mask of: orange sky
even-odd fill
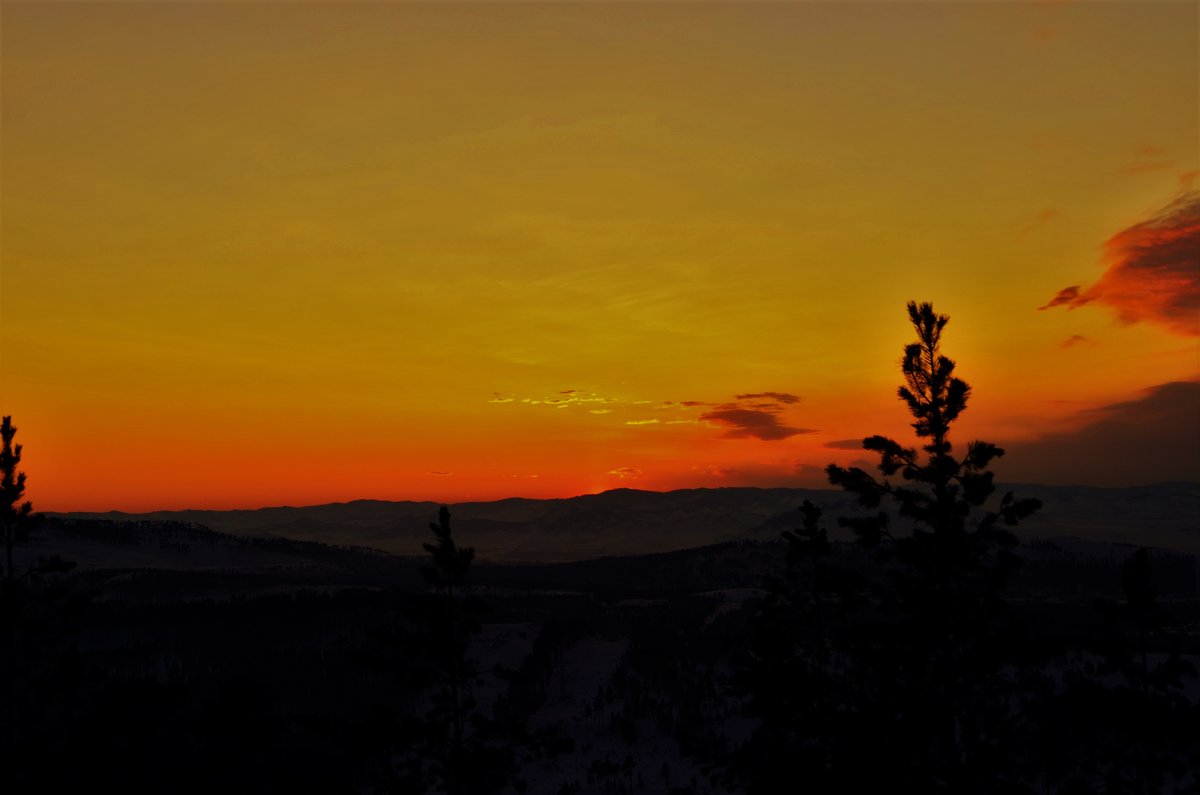
[[[248,507],[368,498],[457,500],[578,494],[620,486],[654,489],[724,485],[821,485],[820,467],[863,458],[844,442],[881,431],[909,439],[905,409],[895,397],[907,299],[928,300],[952,318],[945,346],[975,393],[957,438],[982,437],[1021,452],[997,464],[998,478],[1110,484],[1200,478],[1199,445],[1186,441],[1196,390],[1158,387],[1200,379],[1200,200],[1195,192],[1200,134],[1200,7],[1193,3],[923,3],[671,4],[3,3],[0,168],[0,412],[13,415],[38,510]],[[1050,472],[1036,467],[1045,450],[1087,450],[1097,433],[1123,439],[1130,430],[1120,469],[1082,454]]]

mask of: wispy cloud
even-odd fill
[[[1073,285],[1060,290],[1045,304],[1039,307],[1039,311],[1048,309],[1059,306],[1066,305],[1071,308],[1088,302],[1085,300],[1081,300],[1081,285]]]
[[[1073,309],[1095,302],[1114,310],[1124,323],[1151,322],[1165,327],[1175,333],[1188,336],[1200,336],[1200,193],[1189,190],[1151,218],[1131,226],[1115,234],[1105,244],[1106,270],[1099,280],[1086,288],[1076,285],[1064,288],[1039,309],[1044,310],[1064,306]]]
[[[740,470],[736,468],[713,465],[697,466],[692,467],[692,471],[702,476],[720,479],[726,479],[736,475],[740,474]]]
[[[451,476],[455,473],[447,471],[427,471],[427,475],[443,477],[446,476]]]
[[[1124,174],[1131,175],[1169,170],[1175,165],[1170,161],[1164,160],[1143,160],[1126,164],[1120,171]]]
[[[1085,336],[1076,334],[1064,339],[1059,345],[1064,348],[1069,348],[1084,344],[1091,345],[1096,345],[1097,343],[1093,340]]]
[[[774,392],[764,392],[760,393],[754,393],[740,394],[735,396],[737,400],[768,399],[783,404],[794,404],[800,402],[800,397],[790,393]]]
[[[1174,165],[1166,149],[1153,144],[1145,143],[1131,148],[1130,154],[1132,159],[1120,169],[1120,173],[1131,175],[1167,170],[1171,169]]]
[[[695,400],[658,400],[609,397],[578,389],[564,389],[546,396],[514,398],[496,391],[490,403],[511,403],[533,407],[564,409],[581,405],[590,414],[601,416],[617,413],[614,421],[633,427],[659,425],[705,425],[724,429],[723,438],[751,438],[766,441],[775,441],[815,431],[790,425],[781,418],[785,410],[801,401],[801,396],[781,391],[744,392],[736,395],[733,401],[723,403]],[[661,413],[659,417],[646,417],[647,412]],[[698,409],[704,409],[697,414],[692,412]]]
[[[564,389],[551,394],[537,397],[523,397],[519,399],[494,391],[490,403],[510,403],[517,402],[524,405],[560,408],[586,404],[613,404],[621,402],[616,398],[604,396],[576,389]]]
[[[827,442],[823,445],[825,448],[843,450],[862,450],[862,438],[857,439],[851,439],[835,440]]]
[[[1024,225],[1020,231],[1020,237],[1024,240],[1028,239],[1031,234],[1049,224],[1057,219],[1061,216],[1061,212],[1054,208],[1045,208],[1032,216]]]
[[[610,470],[607,474],[623,480],[628,479],[634,479],[638,478],[643,474],[643,470],[633,467],[618,467],[620,468]]]

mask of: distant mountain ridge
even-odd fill
[[[836,525],[836,517],[861,512],[854,499],[841,491],[809,489],[730,487],[656,492],[624,489],[560,499],[511,498],[495,501],[450,504],[457,539],[477,547],[480,560],[499,562],[562,562],[618,555],[642,555],[739,540],[771,540],[800,523],[797,508],[807,499],[825,509],[828,524],[836,538],[845,534]],[[1016,530],[1022,539],[1073,536],[1099,542],[1140,544],[1200,554],[1200,483],[1163,483],[1127,488],[1001,484],[996,491],[1041,499],[1045,508]],[[223,511],[204,510],[47,514],[66,519],[192,523],[235,536],[276,537],[335,545],[368,547],[402,555],[418,555],[440,504],[435,502],[360,500],[345,503]]]

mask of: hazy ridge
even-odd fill
[[[830,527],[836,527],[836,517],[861,511],[853,499],[840,491],[779,488],[718,488],[655,492],[621,489],[569,498],[540,500],[520,498],[451,504],[456,536],[464,543],[476,546],[480,560],[500,563],[577,561],[606,556],[651,554],[741,540],[772,540],[798,523],[797,507],[807,498],[825,509]],[[1162,483],[1124,488],[1022,484],[1001,485],[997,491],[1042,499],[1043,509],[1016,530],[1022,540],[1075,537],[1094,542],[1143,545],[1193,554],[1200,553],[1200,483]],[[79,520],[190,523],[233,536],[292,539],[338,546],[368,547],[398,555],[418,555],[439,505],[433,502],[361,500],[323,505],[223,511],[206,510],[47,514],[52,517]]]

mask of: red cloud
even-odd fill
[[[1085,289],[1077,285],[1062,289],[1041,310],[1064,305],[1071,309],[1095,302],[1115,310],[1121,321],[1127,323],[1146,321],[1160,324],[1177,334],[1200,337],[1200,192],[1190,191],[1182,195],[1153,217],[1119,232],[1105,243],[1106,270],[1097,282]]]

